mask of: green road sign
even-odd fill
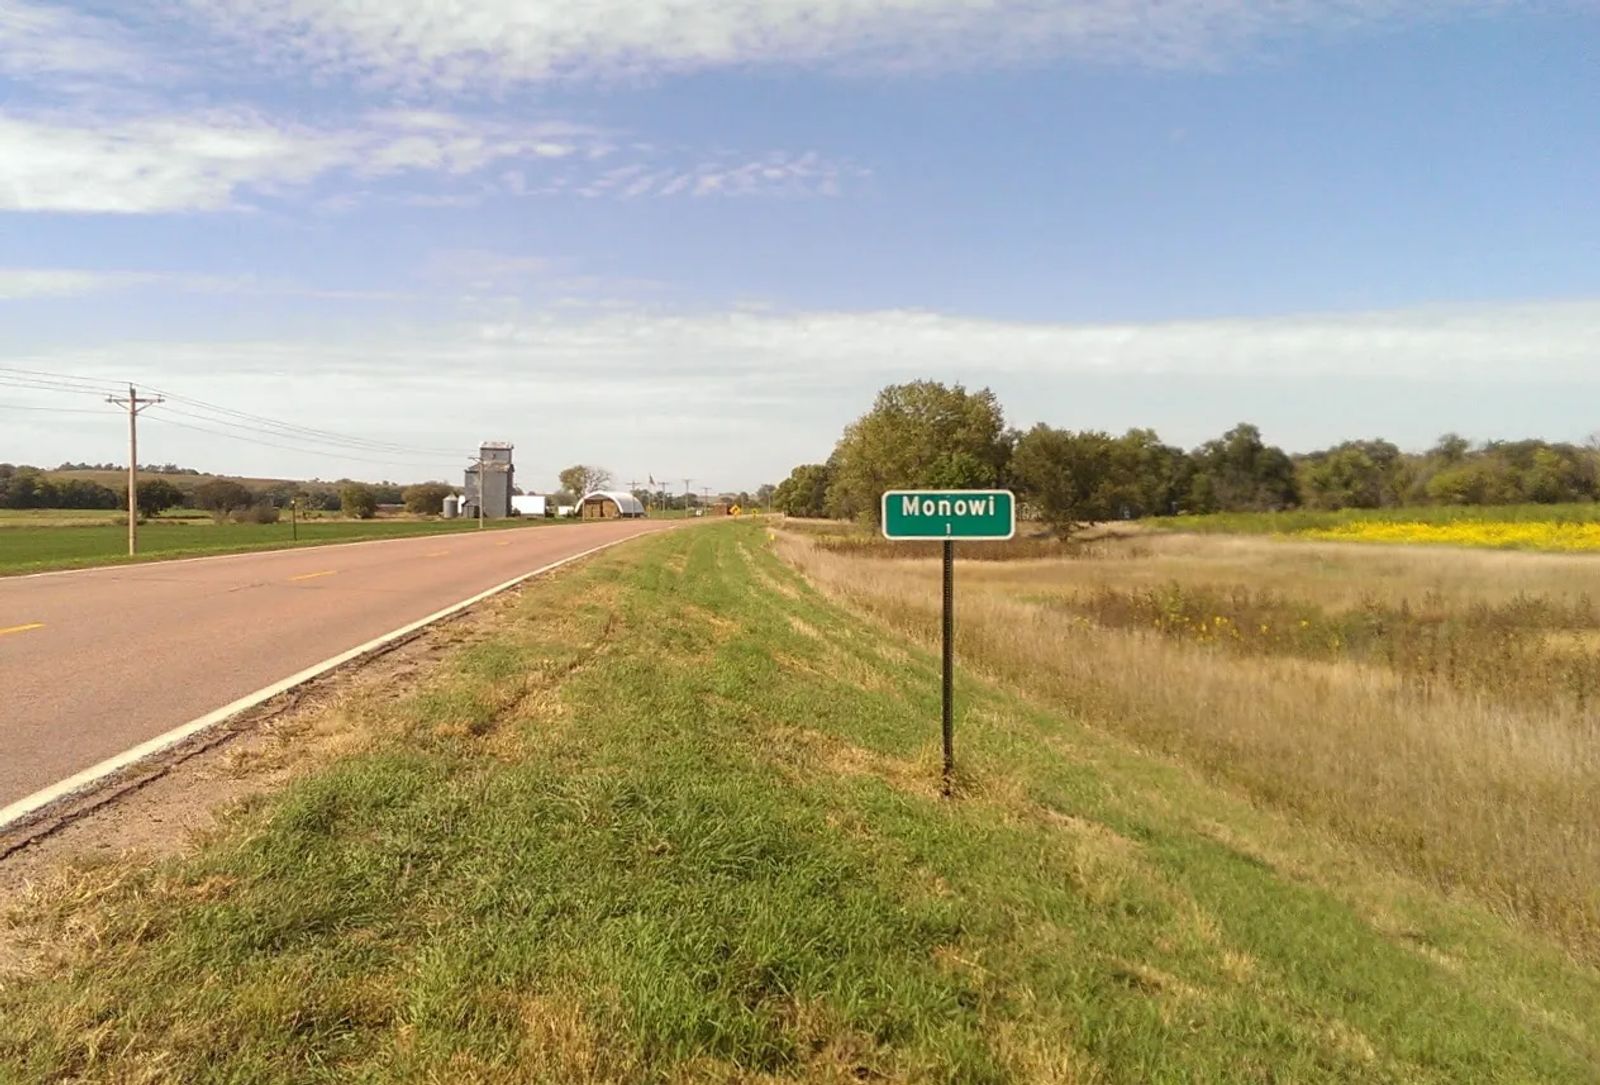
[[[1010,490],[890,490],[883,495],[881,522],[884,537],[894,540],[1001,540],[1013,538],[1015,531],[1015,498]]]

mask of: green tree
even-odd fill
[[[8,474],[0,478],[0,507],[16,509],[52,507],[55,496],[54,486],[38,468],[22,465],[16,467]]]
[[[886,386],[880,391],[871,410],[846,428],[830,460],[829,512],[844,518],[864,518],[876,523],[882,493],[887,489],[927,487],[948,488],[991,487],[1002,482],[1012,446],[997,397],[987,388],[971,394],[962,386],[929,381]]]
[[[444,500],[455,493],[453,487],[443,483],[430,482],[417,484],[405,488],[402,493],[402,498],[406,508],[411,513],[423,515],[438,515],[442,513]]]
[[[1527,500],[1538,503],[1558,503],[1576,499],[1575,472],[1573,465],[1551,449],[1541,449],[1534,454],[1534,462],[1524,474],[1522,488]]]
[[[1040,423],[1020,436],[1010,461],[1010,476],[1021,498],[1029,504],[1035,514],[1063,539],[1089,522],[1113,517],[1119,489],[1116,442],[1106,433],[1090,431],[1078,432],[1056,429]]]
[[[379,502],[377,491],[370,485],[352,482],[342,486],[339,492],[341,513],[348,517],[365,520],[375,517]]]
[[[125,507],[126,503],[123,494],[90,480],[75,478],[52,481],[50,488],[50,500],[54,507],[69,509],[113,509]]]
[[[1320,509],[1375,508],[1395,504],[1404,488],[1402,455],[1395,445],[1382,439],[1369,441],[1349,441],[1307,457],[1300,466],[1299,479],[1303,496],[1307,504]]]
[[[1471,451],[1471,442],[1459,435],[1452,432],[1443,435],[1438,439],[1430,454],[1436,457],[1444,464],[1451,465],[1462,462]]]
[[[184,492],[163,478],[139,481],[136,493],[136,503],[139,516],[146,518],[155,517],[167,509],[181,506],[186,498]],[[119,504],[126,505],[126,490],[124,487]]]
[[[1131,429],[1113,443],[1112,489],[1107,496],[1107,514],[1113,518],[1137,518],[1153,515],[1170,515],[1177,512],[1189,489],[1193,468],[1192,460],[1182,449],[1164,444],[1153,429]]]
[[[194,502],[196,507],[208,512],[219,523],[223,522],[234,512],[249,508],[256,502],[251,490],[235,480],[216,478],[200,484],[194,492]]]
[[[1297,481],[1293,461],[1279,448],[1265,444],[1257,427],[1248,423],[1241,423],[1218,439],[1206,443],[1195,454],[1195,475],[1190,488],[1190,507],[1195,512],[1277,510],[1298,505]]]
[[[1490,505],[1515,503],[1523,498],[1515,475],[1505,463],[1490,456],[1479,455],[1434,473],[1426,485],[1427,496],[1436,503],[1452,505]]]
[[[609,470],[593,466],[578,464],[562,470],[558,476],[561,488],[574,494],[579,498],[592,492],[603,489],[611,484],[613,477]]]
[[[772,506],[786,515],[795,517],[818,518],[826,515],[828,491],[831,479],[829,468],[824,463],[797,466],[786,480],[773,491]]]

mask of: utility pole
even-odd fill
[[[137,553],[137,529],[138,517],[137,494],[138,469],[137,460],[137,418],[139,413],[147,407],[164,401],[162,397],[141,397],[130,383],[127,398],[107,397],[107,402],[127,408],[129,419],[128,504],[128,553],[131,557]]]

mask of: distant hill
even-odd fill
[[[139,476],[141,480],[161,478],[187,492],[210,480],[224,478],[241,483],[253,489],[264,489],[285,484],[301,486],[309,490],[337,490],[338,483],[306,482],[301,480],[204,474],[152,472],[141,470]],[[47,470],[42,473],[54,482],[75,479],[89,481],[114,489],[120,489],[126,485],[126,471],[121,469],[73,469],[69,470]]]

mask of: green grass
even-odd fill
[[[475,521],[374,520],[370,521],[302,521],[298,528],[298,542],[293,541],[290,522],[267,525],[157,520],[140,524],[138,558],[128,558],[126,525],[50,525],[0,528],[0,575],[230,553],[314,546],[319,544],[461,532],[478,530]],[[496,530],[553,525],[574,521],[509,519],[487,522],[487,528]]]
[[[8,509],[0,509],[0,529],[76,525],[106,525],[115,523],[120,513],[116,510],[92,509]]]
[[[1148,518],[1139,523],[1155,530],[1201,533],[1241,534],[1291,534],[1365,522],[1447,524],[1465,522],[1600,523],[1600,503],[1583,503],[1492,506],[1425,506],[1381,509],[1348,509],[1333,511],[1301,509],[1278,512],[1247,512]]]
[[[963,679],[958,700],[959,797],[939,796],[937,660],[825,601],[774,557],[759,526],[730,524],[639,540],[528,589],[491,638],[449,657],[438,675],[400,699],[374,693],[341,709],[370,745],[235,815],[193,856],[146,866],[130,860],[86,866],[33,894],[12,917],[38,953],[28,974],[0,979],[0,1081],[133,1080],[197,1082],[441,1081],[1458,1082],[1593,1082],[1600,1071],[1600,975],[1469,903],[1448,900],[1163,761],[1005,690]]]

